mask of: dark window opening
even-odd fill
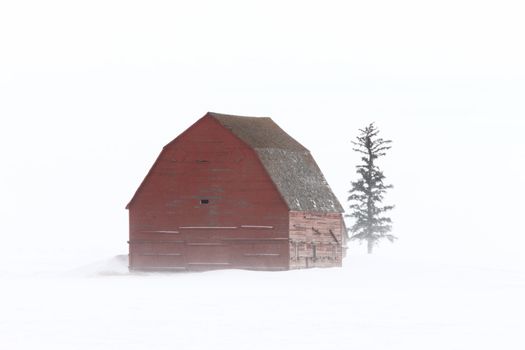
[[[200,159],[195,161],[198,163],[207,163],[210,161],[206,160],[204,160]]]
[[[201,199],[200,202],[202,204],[209,204],[209,199]]]

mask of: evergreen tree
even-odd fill
[[[392,242],[397,238],[390,233],[392,220],[383,214],[395,207],[391,205],[382,205],[385,192],[394,186],[383,184],[385,177],[383,173],[375,163],[378,158],[386,155],[386,151],[390,149],[391,140],[385,140],[378,137],[379,131],[372,123],[363,129],[359,129],[360,133],[357,137],[357,141],[351,141],[354,146],[353,150],[361,154],[363,163],[356,166],[356,172],[359,176],[358,180],[351,183],[348,200],[350,203],[351,214],[346,215],[355,219],[355,223],[349,230],[352,234],[350,238],[352,240],[367,241],[368,253],[371,254],[374,246],[381,239],[386,238]]]

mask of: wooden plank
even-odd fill
[[[274,242],[278,242],[287,241],[290,239],[286,238],[281,238],[275,237],[277,238],[222,238],[223,241],[233,241],[237,242],[248,241],[252,241],[257,242],[255,241]]]
[[[227,244],[223,243],[215,243],[211,242],[209,243],[205,242],[203,243],[186,243],[187,246],[224,246]]]
[[[231,265],[231,263],[223,262],[190,262],[186,265],[195,265],[202,266],[206,265],[215,266],[226,266]]]
[[[242,225],[239,227],[244,228],[261,229],[272,229],[275,227],[271,226],[257,225]]]
[[[236,229],[239,227],[221,226],[186,226],[182,227],[178,227],[181,229]]]
[[[276,253],[244,253],[243,256],[253,257],[268,256],[279,256],[282,254]]]
[[[181,256],[184,254],[180,253],[140,253],[136,255],[145,256]]]

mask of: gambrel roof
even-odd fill
[[[308,149],[303,146],[284,131],[270,118],[264,117],[245,117],[220,114],[210,112],[206,115],[215,118],[218,122],[251,147],[257,154],[262,164],[288,206],[290,210],[297,211],[328,212],[344,212],[343,208],[333,193],[319,168]]]
[[[208,112],[203,118],[213,118],[221,125],[232,132],[236,136],[254,150],[270,178],[291,211],[303,211],[327,213],[332,212],[341,213],[345,211],[333,193],[309,150],[303,146],[284,131],[269,117],[245,117]],[[149,172],[126,207],[129,208],[149,175]]]

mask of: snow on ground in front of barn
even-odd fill
[[[522,333],[525,322],[525,269],[519,266],[506,269],[443,263],[422,259],[379,256],[351,256],[346,259],[344,268],[317,269],[283,272],[256,272],[232,270],[197,273],[127,273],[125,258],[121,256],[67,271],[32,274],[0,274],[2,290],[0,301],[0,349],[307,349],[440,349],[525,349],[525,340]]]

